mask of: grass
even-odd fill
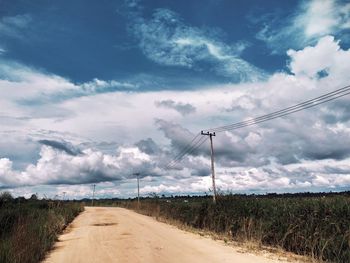
[[[48,200],[38,200],[34,197],[29,200],[22,198],[13,199],[9,194],[4,193],[0,195],[0,262],[5,263],[33,263],[40,262],[44,257],[48,250],[50,250],[57,239],[58,236],[63,230],[83,209],[82,204],[75,202],[64,202]]]
[[[306,255],[320,261],[333,262],[350,262],[350,194],[312,194],[247,196],[239,195],[230,195],[220,196],[215,206],[210,197],[164,198],[144,198],[139,209],[135,200],[118,201],[118,205],[135,210],[147,215],[176,221],[194,228],[209,231],[227,236],[233,241],[244,242],[250,242],[280,248],[301,255]]]

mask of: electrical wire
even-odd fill
[[[255,118],[240,122],[215,128],[208,129],[208,131],[215,132],[219,133],[220,132],[237,129],[257,124],[263,122],[278,118],[297,112],[328,102],[345,96],[350,94],[350,85],[337,90],[309,100],[274,112]]]
[[[304,110],[308,109],[327,102],[343,97],[350,94],[350,85],[349,85],[336,90],[317,97],[277,111],[244,121],[235,123],[228,125],[208,129],[209,132],[214,132],[218,133],[226,131],[238,129],[268,121],[298,112]],[[170,169],[174,168],[176,164],[180,162],[185,156],[192,153],[202,145],[209,137],[201,137],[197,140],[201,133],[198,133],[174,158],[173,160],[168,163],[165,167],[165,169]]]
[[[166,169],[171,169],[175,167],[177,163],[178,163],[182,160],[184,156],[191,154],[200,147],[203,143],[207,141],[208,138],[206,137],[200,137],[202,138],[187,151],[181,155],[178,159],[172,161],[172,164],[167,167]]]
[[[182,149],[174,158],[173,160],[168,163],[164,166],[165,168],[171,165],[171,163],[179,158],[192,147],[192,143],[194,143],[200,135],[200,133],[197,133],[188,144],[184,147]]]

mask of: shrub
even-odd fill
[[[200,197],[186,198],[189,202],[184,202],[184,198],[162,199],[155,199],[150,198],[142,200],[139,212],[149,215],[178,221],[184,224],[194,227],[228,235],[235,241],[254,241],[260,244],[279,247],[292,252],[303,255],[308,255],[316,259],[332,262],[350,262],[350,197],[346,195],[322,195],[316,194],[290,195],[244,196],[232,195],[220,196],[215,206],[209,197]],[[137,203],[133,201],[125,201],[118,205],[137,210]]]
[[[19,202],[19,200],[14,199],[10,202],[0,204],[0,262],[5,263],[32,263],[41,261],[46,253],[53,245],[57,239],[58,234],[62,232],[66,225],[70,223],[83,209],[82,205],[78,203],[41,200],[33,199]]]

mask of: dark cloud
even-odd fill
[[[74,177],[74,176],[67,178],[56,177],[46,182],[47,185],[57,185],[68,184],[68,185],[85,184],[98,183],[102,182],[115,181],[113,182],[119,181],[123,179],[123,177],[112,176],[107,172],[103,170],[98,170],[94,168],[89,167],[85,169],[82,169],[79,171],[81,175],[80,177]]]
[[[335,131],[334,126],[330,125],[322,118],[325,112],[329,112],[326,107],[321,110],[317,111],[311,111],[307,114],[290,116],[267,123],[242,129],[220,133],[213,137],[214,150],[215,154],[215,161],[219,167],[263,167],[274,162],[281,165],[297,164],[307,160],[315,161],[329,159],[340,161],[350,157],[350,150],[347,146],[350,142],[350,135],[343,129]],[[184,128],[181,125],[163,120],[157,120],[156,123],[159,128],[170,141],[172,153],[167,156],[170,160],[184,149],[195,135],[195,134]],[[203,145],[183,158],[180,163],[175,165],[174,169],[178,170],[186,167],[192,169],[199,170],[206,165],[201,163],[194,164],[192,159],[188,156],[201,156],[210,158],[210,151],[209,141],[205,141]],[[345,105],[341,106],[333,106],[343,113]],[[315,119],[319,120],[316,126]],[[313,123],[313,125],[308,125],[308,123]]]
[[[51,147],[65,152],[70,155],[75,156],[82,153],[79,149],[75,147],[71,144],[67,142],[62,141],[62,142],[51,140],[43,139],[45,140],[39,140],[38,142],[44,145],[50,146]]]
[[[209,157],[210,155],[210,150],[209,141],[204,141],[199,137],[191,144],[196,146],[193,148],[188,148],[188,145],[195,136],[194,134],[180,125],[172,122],[168,122],[164,120],[158,119],[156,123],[161,131],[163,131],[166,138],[170,139],[172,152],[170,155],[170,159],[182,152],[186,149],[189,155],[195,156],[199,156],[201,155]],[[221,165],[227,165],[231,166],[239,164],[244,164],[248,154],[255,151],[251,148],[243,138],[236,136],[234,140],[228,134],[222,133],[221,134],[213,138],[214,144],[214,149],[216,161]],[[182,162],[182,165],[191,167],[193,164],[185,158]]]
[[[120,143],[112,141],[107,142],[105,141],[98,142],[92,141],[88,142],[84,142],[79,144],[78,147],[81,149],[85,149],[89,148],[101,151],[104,153],[110,154],[114,154],[116,150],[120,145]]]
[[[349,101],[344,99],[342,99],[331,105],[327,105],[327,110],[322,116],[323,120],[328,124],[332,124],[343,123],[348,122],[350,119],[350,108]]]
[[[343,168],[331,166],[325,166],[324,169],[326,173],[333,174],[343,174],[347,175],[350,174],[350,170],[349,167]]]
[[[159,129],[160,130],[164,133],[165,137],[169,139],[171,142],[171,149],[172,153],[171,155],[175,156],[183,151],[188,145],[195,136],[195,134],[178,124],[173,122],[169,122],[161,119],[157,119],[155,122]],[[191,152],[192,155],[197,155],[201,152],[200,151],[204,149],[203,146]]]
[[[211,173],[211,169],[210,171],[209,167],[203,167],[205,168],[200,168],[192,171],[191,174],[193,176],[197,176],[202,177],[209,176]]]
[[[167,108],[175,110],[184,116],[195,112],[196,110],[196,108],[190,104],[188,103],[185,104],[180,102],[176,102],[172,100],[163,100],[161,101],[156,101],[155,104],[158,108],[159,107]]]
[[[323,150],[322,152],[314,151],[307,151],[304,153],[307,158],[307,159],[316,160],[329,159],[342,160],[349,156],[350,152],[350,150],[348,149],[343,149],[345,148],[341,149],[331,149],[328,151],[324,149]]]
[[[278,163],[284,165],[303,162],[301,160],[321,160],[328,159],[341,160],[350,156],[350,150],[346,146],[350,141],[350,137],[345,131],[339,131],[335,133],[333,129],[324,123],[319,123],[320,126],[314,125],[308,125],[312,119],[316,118],[316,112],[302,118],[290,118],[286,120],[277,121],[268,128],[262,127],[257,128],[262,131],[261,139],[255,147],[255,152],[248,153],[246,161],[259,165],[255,160],[263,160],[267,161],[272,158]]]
[[[136,143],[135,145],[142,151],[150,155],[153,155],[159,153],[161,150],[158,146],[151,138],[147,138],[147,139],[142,140]]]

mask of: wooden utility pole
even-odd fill
[[[92,206],[94,206],[94,203],[95,191],[96,184],[93,184],[93,189],[92,202]]]
[[[140,196],[139,192],[140,194],[139,189],[139,177],[140,173],[135,173],[133,174],[137,176],[137,187],[138,201],[138,209],[140,206]]]
[[[217,197],[215,181],[215,176],[214,159],[214,155],[213,142],[212,137],[217,135],[214,133],[216,132],[212,132],[206,131],[208,132],[201,131],[201,135],[209,136],[210,140],[211,152],[211,167],[212,177],[213,195],[213,202],[216,203],[216,197]]]

